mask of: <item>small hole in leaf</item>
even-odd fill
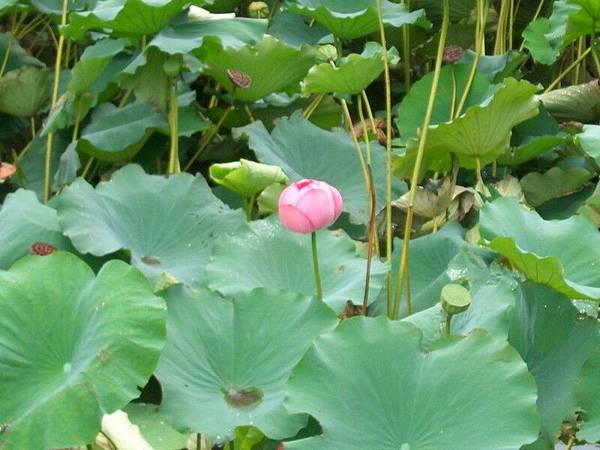
[[[260,402],[262,400],[263,394],[261,390],[257,388],[248,388],[246,389],[230,389],[226,391],[224,395],[227,403],[231,406],[238,408],[253,406]]]
[[[159,258],[152,256],[145,256],[141,258],[142,262],[143,262],[147,265],[152,266],[157,266],[161,264],[161,262]]]
[[[47,243],[41,242],[36,242],[31,244],[30,249],[30,254],[40,256],[45,256],[49,255],[53,253],[58,249],[52,245]]]

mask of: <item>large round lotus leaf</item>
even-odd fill
[[[289,0],[286,5],[286,9],[295,13],[310,17],[341,39],[353,39],[375,33],[379,28],[378,16],[375,2],[368,0]],[[396,4],[386,0],[381,0],[382,10],[382,18],[385,25],[397,27],[407,24],[415,24],[425,28],[430,25],[425,16],[425,12],[421,9],[411,13],[405,5]]]
[[[236,426],[253,425],[270,437],[279,439],[295,435],[306,423],[307,417],[302,414],[289,415],[283,407],[285,383],[292,369],[318,335],[333,328],[338,319],[323,303],[311,298],[287,292],[260,289],[228,299],[221,298],[218,294],[205,290],[193,292],[184,290],[183,286],[174,286],[165,293],[168,309],[168,339],[156,372],[163,390],[162,412],[173,420],[175,426],[204,434],[219,441],[233,437]]]
[[[580,373],[577,378],[577,384],[575,388],[577,403],[583,411],[583,422],[577,434],[577,438],[584,439],[589,442],[600,442],[600,390],[598,389],[600,377],[600,346],[598,346],[585,363]]]
[[[69,241],[61,232],[58,222],[57,214],[54,209],[39,202],[34,192],[20,189],[7,196],[0,210],[0,269],[8,269],[16,260],[30,253],[31,245],[37,243],[49,244],[58,249],[69,250],[71,246]]]
[[[266,220],[253,222],[244,226],[236,233],[225,236],[215,244],[211,260],[206,269],[206,279],[209,287],[226,295],[231,295],[261,287],[285,290],[311,296],[315,294],[315,283],[312,262],[310,236],[293,233],[283,228],[276,216]],[[321,230],[317,234],[318,254],[324,301],[339,313],[349,299],[356,304],[362,304],[364,292],[366,261],[356,253],[355,243],[342,231]],[[370,298],[374,299],[382,287],[386,267],[375,259],[372,264],[370,291]]]
[[[71,447],[91,442],[100,428],[102,416],[123,407],[132,399],[139,395],[138,386],[143,386],[154,370],[165,341],[166,308],[162,299],[154,296],[147,281],[139,271],[120,261],[111,261],[102,268],[96,277],[91,269],[74,255],[58,252],[48,256],[29,256],[19,261],[8,271],[0,272],[0,423],[4,432],[0,434],[0,448],[14,450]]]
[[[480,214],[480,230],[482,237],[489,241],[488,246],[510,260],[513,266],[525,274],[530,280],[551,286],[558,291],[573,298],[585,298],[600,299],[600,236],[594,225],[584,218],[575,216],[568,219],[547,221],[543,219],[534,211],[529,211],[519,206],[515,198],[502,198],[485,205]]]
[[[239,49],[231,48],[225,48],[220,41],[205,41],[201,51],[201,60],[206,65],[205,72],[213,77],[219,84],[232,93],[236,99],[246,102],[253,102],[273,93],[281,92],[293,87],[297,87],[310,68],[316,61],[316,53],[313,47],[305,46],[299,49],[288,46],[284,43],[266,34],[263,39],[254,45],[248,45]],[[237,73],[243,80],[232,82],[232,73]]]
[[[254,44],[260,40],[267,30],[268,21],[237,17],[237,18],[217,20],[191,20],[174,23],[160,32],[150,41],[147,48],[156,47],[163,53],[176,54],[196,53],[203,46],[205,39],[212,40],[220,40],[223,48],[240,48],[248,44]]]
[[[451,115],[458,106],[458,101],[463,95],[471,70],[470,66],[465,64],[445,65],[441,71],[431,119],[431,125],[451,121]],[[414,83],[410,90],[399,105],[395,108],[396,124],[401,136],[405,140],[418,137],[418,132],[422,125],[426,113],[427,105],[433,82],[433,72],[430,72]],[[465,104],[465,109],[473,105],[478,104],[485,100],[488,95],[490,83],[484,75],[476,71]],[[454,85],[456,88],[453,105],[453,97]]]
[[[129,159],[139,151],[155,129],[168,126],[166,118],[163,114],[158,113],[147,103],[135,103],[119,108],[111,103],[105,103],[95,109],[91,122],[82,130],[77,145],[77,150],[104,161],[117,161]]]
[[[241,211],[232,211],[213,195],[203,179],[182,173],[167,178],[145,174],[139,166],[129,165],[115,172],[110,182],[100,183],[95,189],[82,179],[78,179],[62,193],[58,199],[59,221],[64,232],[80,252],[100,256],[112,253],[120,249],[128,249],[131,253],[131,262],[155,282],[162,273],[168,273],[181,282],[191,285],[198,285],[202,282],[205,265],[208,261],[210,250],[219,233],[229,231],[243,221]]]
[[[422,348],[420,330],[406,322],[390,322],[385,316],[375,319],[359,317],[346,320],[334,331],[318,338],[293,371],[287,386],[286,407],[292,412],[305,412],[314,416],[322,425],[323,435],[285,444],[285,449],[388,450],[428,449],[463,450],[474,446],[481,450],[515,449],[538,438],[539,418],[535,407],[536,387],[533,379],[517,352],[504,341],[494,339],[479,329],[466,337],[448,340],[439,348],[426,353]]]
[[[381,75],[384,69],[384,55],[382,47],[378,43],[368,42],[362,54],[351,54],[339,60],[338,64],[335,68],[328,62],[313,66],[310,70],[303,82],[303,91],[308,94],[315,93],[328,93],[359,94]],[[397,51],[392,48],[389,53],[389,58],[393,61],[398,59]]]
[[[539,101],[535,95],[538,87],[524,80],[518,81],[512,78],[507,78],[491,98],[478,105],[471,106],[459,117],[450,122],[442,123],[432,126],[429,130],[423,162],[422,171],[431,170],[441,172],[451,170],[451,154],[456,155],[462,167],[475,170],[477,158],[482,165],[489,164],[508,151],[510,147],[511,130],[518,124],[538,114]],[[407,145],[407,152],[395,162],[396,173],[403,178],[412,176],[418,145],[416,140],[410,140]]]
[[[517,306],[514,310],[509,333],[509,343],[518,350],[535,379],[538,390],[538,398],[537,402],[542,418],[542,438],[554,443],[560,434],[562,421],[571,418],[579,408],[575,396],[575,389],[578,375],[584,363],[594,349],[599,348],[600,326],[597,320],[579,312],[567,297],[546,286],[527,282],[522,285]]]
[[[521,187],[529,205],[536,207],[540,206],[551,200],[561,198],[583,190],[588,181],[596,175],[582,167],[573,167],[566,170],[556,166],[543,173],[535,172],[530,172],[520,180]]]
[[[61,29],[61,33],[70,39],[81,39],[89,30],[101,30],[108,29],[121,34],[153,35],[157,33],[168,25],[172,19],[182,12],[189,3],[187,0],[99,0],[91,10],[74,12],[70,14],[69,24]]]
[[[301,113],[296,112],[291,117],[278,119],[271,135],[262,122],[256,122],[245,127],[234,130],[234,137],[247,136],[249,145],[261,162],[281,167],[288,177],[293,181],[309,178],[327,181],[339,190],[344,200],[344,210],[349,213],[354,223],[367,223],[369,215],[369,203],[361,168],[350,135],[345,132],[324,130],[304,119]],[[379,205],[385,198],[385,151],[373,141],[372,146],[372,173]]]
[[[29,117],[35,115],[49,97],[50,75],[49,70],[27,65],[7,73],[0,79],[0,112],[16,116]]]

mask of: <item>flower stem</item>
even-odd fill
[[[409,24],[405,24],[402,28],[403,48],[403,59],[404,73],[405,91],[407,94],[410,89],[411,85],[411,61],[410,32]],[[402,0],[409,10],[410,8],[410,0]]]
[[[64,43],[64,35],[60,34],[58,39],[54,70],[54,76],[51,103],[51,111],[55,106],[58,99],[58,95]],[[44,203],[48,202],[50,198],[51,184],[51,169],[53,138],[53,133],[48,133],[47,138],[44,171],[44,186],[43,199]],[[61,19],[60,23],[61,27],[66,25],[67,18],[68,0],[62,0]]]
[[[443,0],[443,11],[444,13],[434,72],[430,94],[420,136],[415,164],[412,175],[409,197],[401,258],[396,283],[396,289],[391,318],[394,319],[398,317],[402,292],[403,277],[406,272],[408,277],[408,267],[409,249],[412,227],[414,207],[418,183],[429,127],[431,120],[435,98],[437,93],[441,70],[443,54],[449,25],[449,0]],[[411,315],[411,307],[410,296],[407,294],[407,306],[408,314]]]
[[[544,91],[545,94],[550,91],[556,87],[560,83],[564,77],[570,73],[574,68],[579,66],[581,62],[585,59],[592,50],[590,46],[582,53],[579,56],[575,61],[558,75],[554,80]],[[579,76],[577,74],[577,79]]]
[[[445,330],[447,335],[450,335],[451,333],[451,325],[452,317],[454,317],[450,314],[447,314],[446,320],[445,323]]]
[[[323,299],[320,274],[318,260],[317,241],[316,232],[312,232],[311,235],[312,257],[313,263],[313,267],[315,279],[316,292],[318,300],[322,301]]]
[[[388,266],[388,270],[386,280],[388,297],[387,298],[388,312],[391,310],[392,298],[392,211],[391,203],[392,199],[392,121],[391,98],[391,83],[387,47],[381,0],[375,0],[378,17],[380,39],[383,50],[385,93],[386,117],[386,215],[385,213],[386,221],[386,255]],[[403,63],[407,64],[407,60]]]
[[[170,146],[168,170],[168,174],[172,174],[181,172],[179,157],[179,152],[178,145],[179,141],[178,136],[178,113],[176,77],[171,77],[170,82],[169,107],[170,142]]]

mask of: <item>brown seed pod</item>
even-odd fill
[[[244,89],[249,89],[252,85],[252,80],[248,74],[244,72],[234,69],[226,69],[226,73],[231,82],[237,87]]]
[[[30,247],[30,255],[45,256],[52,254],[58,249],[50,244],[42,242],[33,242]]]
[[[451,64],[457,62],[463,57],[464,53],[464,49],[457,45],[450,45],[445,47],[443,57],[443,62],[447,64]]]
[[[365,122],[366,124],[368,134],[376,134],[378,142],[382,145],[386,145],[386,135],[385,131],[386,127],[386,123],[384,119],[380,117],[375,117],[374,120],[375,126],[375,130],[373,130],[371,121],[367,119]],[[354,134],[358,140],[363,139],[363,129],[362,124],[363,123],[359,122],[353,125]],[[392,127],[392,137],[395,133]]]

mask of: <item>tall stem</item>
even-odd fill
[[[0,69],[0,77],[2,77],[5,71],[9,58],[11,51],[12,46],[14,37],[13,33],[8,32],[8,41],[7,45]]]
[[[317,242],[316,232],[311,232],[311,241],[312,253],[313,267],[315,279],[316,292],[318,300],[322,301],[323,299],[322,289],[318,259]]]
[[[551,84],[545,89],[544,93],[548,92],[555,88],[566,75],[567,75],[585,59],[592,50],[591,46],[585,50],[572,64],[559,74]]]
[[[47,138],[45,159],[44,172],[44,189],[43,200],[45,204],[50,200],[51,183],[51,167],[53,144],[53,133],[48,133]],[[58,39],[56,55],[54,67],[54,76],[51,103],[51,111],[55,106],[58,99],[58,94],[62,61],[62,57],[64,44],[64,35],[60,34]],[[60,25],[61,27],[66,25],[68,5],[68,0],[62,0],[61,18]]]
[[[457,117],[461,114],[471,89],[477,69],[480,58],[485,50],[483,45],[485,37],[485,30],[487,19],[487,0],[477,0],[477,22],[475,35],[476,43],[476,54],[471,66],[469,75],[462,95],[458,105],[455,111],[455,117]]]
[[[390,310],[392,299],[392,213],[391,200],[392,202],[392,153],[391,149],[392,131],[391,91],[391,83],[386,40],[382,9],[381,0],[375,0],[377,10],[379,26],[380,40],[383,48],[384,70],[385,92],[386,118],[386,215],[386,255],[388,266],[388,270],[386,280],[388,297],[387,299],[388,311]]]
[[[544,5],[544,0],[540,0],[537,7],[533,17],[532,18],[530,22],[532,22],[536,20],[540,14]],[[525,46],[525,40],[524,38],[519,48],[519,52],[522,52]]]
[[[179,158],[178,141],[179,143],[178,132],[178,113],[176,77],[171,77],[169,83],[170,87],[169,96],[169,114],[170,136],[170,146],[168,170],[168,174],[179,173],[181,170]]]
[[[402,26],[403,48],[404,74],[405,88],[406,94],[410,90],[411,84],[411,64],[412,60],[411,55],[410,36],[410,32],[409,23]],[[407,9],[410,9],[410,0],[403,0],[402,4],[403,3],[406,5]]]
[[[600,77],[600,59],[599,59],[597,50],[596,45],[596,40],[595,25],[596,21],[595,20],[592,22],[592,26],[591,43],[590,47],[592,50],[592,54],[594,62],[596,66],[597,74],[598,77]]]
[[[422,126],[415,164],[412,175],[408,204],[402,251],[396,285],[396,288],[392,315],[393,320],[398,317],[401,297],[403,280],[405,272],[408,272],[408,266],[409,250],[416,194],[427,137],[440,77],[443,56],[449,23],[449,0],[443,0],[443,19],[434,72],[430,94],[425,115]],[[412,307],[407,295],[407,307],[408,313],[410,316]]]

